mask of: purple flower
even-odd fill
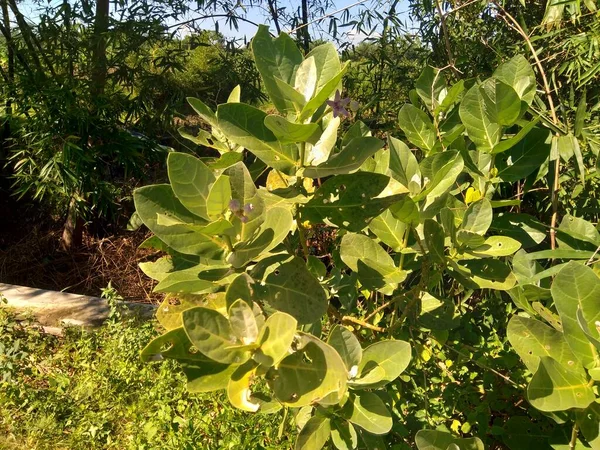
[[[246,216],[240,215],[239,218],[242,223],[247,223],[249,220],[250,219]]]
[[[246,215],[250,214],[254,209],[254,208],[253,204],[249,203],[244,205],[243,210]]]
[[[351,115],[346,108],[350,102],[350,98],[341,98],[341,94],[339,90],[336,90],[334,100],[326,100],[327,105],[332,108],[334,118],[341,116],[349,117]]]
[[[241,205],[239,201],[240,200],[232,199],[229,203],[229,208],[232,212],[236,212],[240,210],[241,209]]]

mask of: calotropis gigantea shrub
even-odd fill
[[[169,184],[142,187],[135,192],[137,216],[155,235],[142,245],[168,253],[155,262],[141,264],[145,273],[159,282],[154,290],[167,294],[156,315],[166,332],[143,349],[144,359],[174,358],[180,362],[192,393],[225,389],[232,405],[249,412],[270,412],[293,407],[299,431],[296,449],[321,449],[329,439],[337,449],[385,448],[380,436],[391,431],[395,404],[385,390],[392,390],[411,360],[411,345],[391,337],[418,339],[423,333],[441,336],[460,325],[461,303],[481,289],[508,291],[518,305],[527,305],[552,273],[521,268],[552,255],[523,252],[544,240],[543,225],[525,214],[507,213],[505,208],[520,204],[518,200],[504,199],[502,185],[524,179],[534,185],[551,153],[551,134],[529,112],[535,96],[535,76],[526,60],[518,56],[498,68],[493,77],[466,88],[464,81],[448,87],[442,72],[428,68],[419,79],[411,100],[399,113],[399,124],[415,151],[394,136],[380,141],[359,121],[339,133],[341,122],[352,102],[339,96],[345,68],[332,44],[321,45],[303,56],[287,35],[273,39],[262,26],[251,44],[256,64],[277,115],[239,102],[239,88],[214,112],[195,98],[190,103],[210,129],[193,135],[181,129],[182,136],[219,152],[220,158],[201,158],[174,152],[168,158]],[[479,438],[461,439],[439,431],[423,430],[415,441],[420,449],[482,448]],[[322,223],[331,231],[333,250],[318,255],[307,244],[307,231]],[[566,222],[563,234],[578,242],[577,228]],[[581,249],[564,247],[562,257],[570,258]],[[511,266],[506,260],[518,251]]]

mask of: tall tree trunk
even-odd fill
[[[5,104],[5,112],[6,118],[2,133],[2,141],[0,147],[0,172],[4,166],[4,163],[7,157],[8,151],[7,152],[8,143],[11,133],[12,103],[14,96],[14,53],[11,30],[9,10],[7,0],[1,0],[2,16],[4,27],[7,31],[7,57],[8,71],[6,77],[8,88],[7,96]]]
[[[302,24],[304,26],[300,29],[302,38],[302,45],[305,52],[309,52],[310,36],[308,26],[308,0],[301,0],[301,6]]]
[[[281,34],[281,28],[279,22],[278,10],[276,2],[276,0],[268,0],[268,4],[269,10],[271,17],[273,20],[278,35]]]
[[[97,0],[94,27],[92,59],[93,63],[92,76],[91,78],[92,84],[91,90],[93,98],[103,94],[105,89],[107,74],[106,35],[108,31],[109,17],[109,8],[110,4],[109,0]]]
[[[67,251],[71,251],[81,246],[83,238],[83,227],[84,223],[77,211],[76,199],[73,197],[70,202],[64,227],[61,242],[61,247]]]

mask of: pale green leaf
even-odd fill
[[[215,177],[210,169],[196,157],[182,153],[176,152],[169,153],[167,162],[169,178],[173,191],[181,203],[192,213],[204,219],[210,220],[210,217],[207,212],[206,201],[209,191],[210,185],[215,182]]]
[[[588,368],[592,367],[598,360],[598,353],[592,343],[590,343],[577,321],[577,309],[581,307],[584,317],[588,322],[593,324],[600,319],[600,280],[592,269],[579,263],[572,261],[565,266],[556,276],[551,288],[553,298],[561,320],[566,339],[577,358]]]
[[[321,450],[329,439],[331,429],[330,426],[330,419],[325,416],[316,415],[310,418],[306,423],[298,435],[295,446],[295,450]]]
[[[431,152],[436,146],[437,139],[435,131],[430,119],[424,111],[410,104],[405,104],[401,109],[398,116],[399,126],[404,132],[409,141],[426,152]]]
[[[261,25],[252,41],[251,46],[252,51],[256,65],[271,100],[277,109],[284,114],[294,110],[293,106],[288,98],[279,88],[275,81],[276,77],[288,84],[292,83],[298,66],[302,63],[303,59],[302,55],[293,39],[285,33],[281,33],[276,39],[272,39],[267,26]]]
[[[191,342],[202,354],[215,361],[225,364],[242,364],[250,358],[250,354],[245,348],[240,347],[229,322],[224,316],[216,311],[202,307],[197,307],[183,311],[182,316],[185,330]]]
[[[280,312],[276,312],[268,317],[260,332],[258,340],[259,348],[255,353],[253,357],[258,363],[266,367],[271,367],[279,363],[288,353],[295,335],[297,326],[297,321],[290,315]]]
[[[362,358],[362,349],[358,340],[352,332],[342,325],[335,325],[328,337],[327,343],[335,349],[341,357],[345,364],[347,371],[351,373],[353,366],[357,368]]]
[[[325,162],[317,166],[311,167],[306,167],[303,174],[305,177],[316,178],[324,178],[332,175],[345,174],[358,170],[365,160],[373,155],[378,150],[384,146],[384,142],[374,137],[363,137],[356,138],[349,142],[340,152],[333,155]]]
[[[555,360],[547,356],[540,356],[539,366],[530,383],[527,390],[527,395],[530,402],[537,409],[548,412],[557,411],[562,411],[573,408],[585,408],[596,399],[591,385],[589,384],[585,370],[581,366],[573,368],[563,366]]]
[[[392,417],[390,412],[379,396],[374,393],[365,391],[355,391],[350,397],[345,404],[342,411],[343,417],[370,433],[377,435],[387,434],[391,429],[392,425]]]
[[[342,399],[346,392],[346,382],[347,372],[343,361],[336,351],[330,346],[309,334],[298,332],[299,337],[296,344],[296,351],[292,354],[285,357],[278,365],[272,387],[277,398],[287,406],[300,407],[321,401],[327,396],[333,404],[337,404]]]

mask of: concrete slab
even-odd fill
[[[0,283],[0,295],[6,299],[8,303],[0,303],[2,305],[13,308],[20,312],[31,312],[40,324],[47,327],[53,327],[76,324],[80,326],[91,327],[99,326],[108,318],[110,310],[107,301],[101,298],[46,290]],[[155,306],[146,304],[123,302],[131,311],[139,314],[143,317],[150,317],[154,314]]]

